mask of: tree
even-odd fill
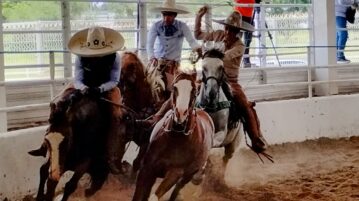
[[[57,20],[61,19],[61,15],[60,2],[52,1],[43,1],[39,2],[33,1],[27,1],[27,2],[16,0],[8,0],[3,3],[3,11],[4,20],[9,21],[22,21],[45,20]]]

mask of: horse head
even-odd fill
[[[152,93],[151,86],[147,79],[145,72],[145,67],[139,58],[135,53],[131,52],[124,52],[121,57],[121,76],[120,78],[119,87],[121,90],[124,105],[132,109],[139,114],[142,119],[146,118],[154,113],[155,109],[154,104],[156,103]]]
[[[195,87],[196,74],[179,73],[175,78],[173,84],[173,90],[171,95],[172,100],[173,112],[174,112],[173,117],[173,125],[172,129],[178,130],[179,129],[186,130],[187,124],[193,112],[196,95],[196,85]]]
[[[46,132],[42,146],[37,150],[30,151],[29,154],[35,156],[48,156],[49,165],[49,178],[55,181],[59,181],[63,173],[67,170],[66,166],[69,161],[75,161],[79,155],[88,155],[92,147],[86,147],[94,142],[98,142],[103,138],[95,132],[100,129],[104,129],[103,122],[108,121],[104,119],[102,114],[103,110],[100,109],[97,100],[85,96],[73,103],[66,112],[65,116],[57,121],[50,124]]]
[[[144,80],[145,78],[145,68],[143,64],[136,54],[137,53],[130,52],[126,51],[128,52],[124,52],[121,56],[121,76],[120,81],[121,79],[120,85],[126,87],[135,87],[139,80]]]
[[[223,52],[217,49],[211,49],[206,52],[205,52],[203,56],[202,67],[202,80],[203,84],[202,84],[204,96],[205,97],[202,101],[201,99],[202,105],[203,103],[207,106],[214,106],[219,100],[219,96],[220,88],[225,79],[224,64],[223,62],[224,54]]]

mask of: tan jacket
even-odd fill
[[[244,53],[245,47],[242,41],[239,39],[233,44],[228,48],[226,47],[225,51],[224,62],[224,68],[230,82],[237,82],[239,77],[239,74],[240,64]],[[225,34],[223,30],[219,30],[207,32],[202,32],[201,27],[201,20],[197,15],[196,17],[194,33],[196,39],[199,40],[210,41],[219,42],[223,42]]]

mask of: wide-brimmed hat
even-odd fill
[[[73,35],[69,41],[68,46],[69,51],[77,55],[85,57],[89,57],[96,56],[98,57],[108,55],[117,51],[121,49],[124,45],[124,39],[122,35],[118,32],[112,29],[103,27],[92,27],[79,31]]]
[[[162,5],[163,6],[155,7],[151,10],[154,12],[173,12],[179,14],[185,14],[190,13],[187,9],[186,7],[180,5],[176,5],[176,1],[174,0],[164,0],[164,1]]]
[[[235,11],[234,11],[224,20],[213,20],[214,22],[225,25],[229,26],[233,28],[243,30],[249,32],[253,32],[254,30],[254,26],[246,22],[242,21],[242,17],[241,14]]]

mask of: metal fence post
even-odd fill
[[[313,97],[313,93],[312,78],[312,68],[313,64],[312,66],[311,55],[312,55],[311,52],[311,48],[309,45],[307,48],[307,74],[308,90],[308,98],[312,98]]]
[[[144,59],[145,62],[143,63],[147,63],[147,53],[146,49],[147,33],[147,8],[146,3],[145,3],[141,1],[141,2],[138,3],[138,27],[139,31],[137,34],[139,38],[139,40],[137,40],[138,44],[137,43],[137,48],[139,48],[139,54],[141,59]]]
[[[3,34],[3,20],[1,16],[0,19],[0,63],[0,82],[6,81],[5,80],[5,74],[4,65],[5,67],[4,60],[4,55],[2,52],[4,51]],[[7,130],[7,113],[5,112],[0,112],[0,132],[6,132]],[[0,87],[0,108],[6,107],[6,89],[5,85],[1,86]],[[2,1],[0,0],[0,14],[2,14]]]
[[[54,98],[55,94],[55,82],[54,84],[55,76],[55,59],[54,52],[52,51],[50,51],[49,54],[50,73],[51,84],[50,85],[50,94],[51,100]]]
[[[67,44],[70,38],[71,34],[70,14],[70,4],[68,0],[62,0],[61,3],[62,20],[63,36],[63,42],[62,40],[63,46],[63,50],[67,51],[63,53],[64,67],[64,76],[65,78],[72,77],[72,64],[71,55],[68,51],[67,53],[68,47],[67,49]]]

